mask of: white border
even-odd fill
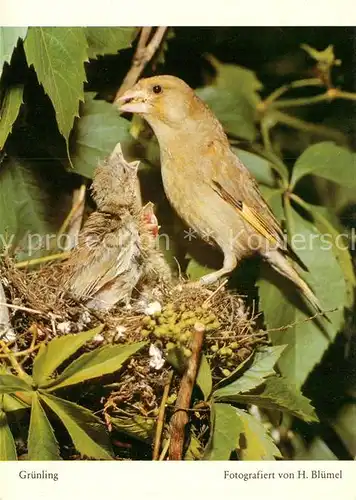
[[[175,0],[102,0],[98,2],[87,0],[60,0],[56,2],[45,0],[0,0],[0,26],[23,26],[40,25],[63,26],[67,25],[76,26],[88,25],[97,26],[142,26],[146,25],[197,26],[326,26],[356,26],[356,12],[354,0]]]
[[[152,462],[92,462],[77,461],[65,462],[24,462],[9,462],[0,464],[0,496],[2,500],[18,500],[22,498],[29,500],[48,499],[52,500],[75,499],[97,500],[103,498],[113,500],[125,499],[154,500],[238,500],[274,500],[278,499],[299,500],[321,499],[326,500],[356,500],[355,480],[356,462],[303,461],[285,462],[280,461],[270,462]],[[261,471],[266,474],[276,474],[274,479],[252,479],[245,481],[241,479],[224,479],[225,471],[238,474]],[[58,473],[58,480],[44,479],[19,479],[19,471]],[[312,470],[339,474],[342,470],[342,479],[311,479]],[[279,474],[294,474],[295,478],[285,479],[279,478]],[[308,477],[298,479],[298,470],[300,476],[306,475]]]

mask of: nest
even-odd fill
[[[10,322],[16,337],[16,349],[27,353],[22,362],[22,367],[30,373],[33,360],[41,343],[49,341],[56,336],[79,332],[104,324],[104,330],[84,349],[93,349],[109,343],[121,345],[148,339],[147,346],[129,359],[120,372],[100,382],[100,395],[95,402],[80,402],[102,416],[110,431],[116,429],[152,443],[152,437],[166,382],[172,367],[177,368],[177,357],[187,361],[191,355],[190,346],[195,324],[203,324],[205,330],[202,351],[210,365],[214,384],[229,376],[233,370],[249,357],[258,346],[267,342],[266,334],[258,328],[257,319],[246,307],[242,298],[219,286],[203,287],[197,284],[181,282],[172,288],[161,293],[160,300],[149,304],[140,297],[132,300],[130,307],[117,307],[105,313],[91,310],[63,295],[56,285],[61,267],[60,263],[51,264],[34,271],[18,269],[10,259],[4,259],[0,269],[0,275],[8,304],[14,305],[10,310]],[[174,403],[180,384],[179,368],[175,372],[167,402],[168,407]],[[153,362],[149,348],[152,344],[161,353],[164,364],[158,367]]]

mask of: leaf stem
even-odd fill
[[[290,83],[282,86],[273,91],[265,100],[264,98],[263,104],[267,107],[273,102],[277,100],[280,96],[293,89],[306,87],[309,86],[322,86],[324,85],[321,79],[317,78],[307,79],[297,80]]]
[[[16,359],[13,352],[10,350],[4,342],[0,341],[0,346],[2,350],[7,354],[5,355],[20,378],[21,378],[27,381],[30,378],[23,369]]]
[[[294,116],[281,112],[276,112],[275,118],[278,120],[278,123],[284,124],[296,129],[322,135],[330,138],[340,143],[340,142],[345,144],[346,140],[343,133],[338,130],[321,125],[308,122]]]
[[[356,100],[356,93],[347,92],[334,88],[329,88],[325,93],[318,95],[304,98],[284,99],[274,102],[271,107],[275,109],[290,107],[301,106],[316,104],[322,102],[330,102],[336,99]]]
[[[288,191],[286,191],[283,196],[284,206],[284,210],[287,224],[287,231],[289,243],[291,241],[291,237],[294,232],[293,230],[292,217],[291,211],[292,209],[290,200],[291,198],[291,193]]]
[[[288,170],[283,161],[278,158],[273,149],[273,146],[269,135],[270,129],[274,126],[276,122],[268,123],[270,122],[266,120],[261,120],[261,130],[262,138],[266,152],[270,157],[276,170],[281,178],[282,186],[286,188],[289,185],[287,180],[289,175]]]

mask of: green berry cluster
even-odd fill
[[[167,342],[166,349],[169,350],[177,346],[182,349],[187,358],[191,355],[189,345],[194,327],[194,324],[198,322],[205,325],[205,331],[210,332],[216,330],[221,326],[216,315],[205,308],[201,306],[192,308],[184,304],[177,306],[171,303],[167,303],[161,312],[156,313],[152,316],[145,316],[142,321],[144,326],[141,330],[141,335],[144,337],[152,336]]]
[[[250,354],[250,351],[241,346],[238,342],[229,338],[224,339],[224,336],[223,336],[211,341],[212,342],[208,348],[207,356],[213,366],[217,368],[219,373],[226,377],[230,376],[232,372],[241,362],[244,359]]]

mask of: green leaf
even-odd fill
[[[201,358],[201,362],[199,368],[197,376],[196,383],[201,390],[205,399],[206,401],[211,393],[212,387],[212,376],[210,366],[207,359],[204,353]],[[169,350],[167,354],[167,362],[172,365],[179,374],[183,374],[186,368],[187,364],[187,359],[183,352],[183,349],[177,346],[173,347],[175,348]]]
[[[186,271],[187,276],[190,281],[195,281],[202,277],[203,276],[210,273],[214,271],[214,269],[208,267],[200,264],[193,258],[191,258],[187,266]]]
[[[289,412],[306,422],[317,422],[318,420],[313,407],[311,406],[310,402],[297,388],[292,386],[290,382],[283,378],[278,376],[274,376],[267,379],[261,391],[257,390],[256,393],[246,394],[236,394],[229,399],[238,403],[256,405],[263,408]]]
[[[5,412],[8,413],[13,411],[17,411],[29,408],[31,405],[27,403],[13,394],[5,394],[4,393],[3,398],[2,406]]]
[[[229,460],[232,451],[236,450],[240,435],[243,430],[243,423],[240,418],[234,407],[228,404],[214,403],[211,408],[212,434],[205,453],[204,458],[208,460]]]
[[[255,124],[256,112],[256,106],[260,101],[260,97],[257,92],[262,89],[262,85],[256,77],[255,73],[252,71],[237,65],[220,63],[215,57],[209,56],[208,58],[216,70],[216,77],[212,85],[196,90],[199,97],[205,101],[216,115],[221,122],[226,132],[235,136],[243,138],[252,141],[256,136],[256,128]]]
[[[321,438],[315,437],[309,445],[305,448],[299,451],[295,456],[295,460],[307,460],[311,461],[322,460],[338,460],[337,456],[335,455]]]
[[[32,392],[33,388],[27,383],[22,379],[14,375],[8,374],[0,374],[0,394],[9,394],[17,392]]]
[[[5,62],[9,63],[11,59],[13,52],[17,45],[19,38],[25,39],[28,28],[26,27],[0,27],[0,76]]]
[[[0,150],[2,149],[6,141],[9,134],[11,133],[13,125],[18,115],[21,105],[23,101],[23,93],[24,87],[21,85],[17,86],[13,86],[6,89],[4,99],[0,113]]]
[[[67,359],[69,358],[87,342],[102,331],[104,327],[103,325],[99,325],[99,326],[91,330],[73,335],[68,335],[55,338],[46,345],[43,343],[40,348],[33,365],[33,377],[36,384],[41,387],[42,385],[46,384],[55,370]]]
[[[264,198],[272,210],[277,219],[281,222],[281,221],[285,220],[284,208],[283,207],[283,196],[284,190],[279,188],[273,188],[264,185],[260,185],[259,187]]]
[[[34,66],[38,79],[51,100],[55,110],[58,126],[61,133],[67,142],[74,122],[74,118],[78,116],[79,102],[84,100],[84,92],[83,85],[86,80],[84,62],[88,60],[87,55],[87,43],[83,28],[79,27],[30,27],[24,46],[28,64]]]
[[[226,400],[233,399],[236,394],[249,391],[259,386],[264,382],[265,378],[276,374],[273,368],[279,359],[286,346],[281,344],[280,346],[266,347],[260,347],[258,351],[256,352],[251,365],[238,379],[228,385],[216,390],[213,394],[214,400]]]
[[[230,89],[235,93],[244,95],[249,102],[255,106],[262,100],[258,92],[262,90],[263,86],[256,76],[255,72],[239,65],[222,63],[209,54],[208,59],[215,69],[216,71],[216,75],[214,83],[215,86],[221,89]]]
[[[34,249],[29,247],[31,234],[35,235],[34,244],[38,245],[40,236],[53,233],[57,228],[50,219],[48,214],[51,201],[49,196],[41,184],[40,171],[36,166],[35,162],[29,160],[9,158],[1,165],[0,172],[0,249],[9,246],[19,245],[28,251],[33,255]],[[24,237],[28,234],[28,238]]]
[[[79,358],[75,360],[54,380],[47,384],[48,390],[52,391],[63,387],[67,387],[84,381],[102,376],[119,370],[125,361],[132,355],[146,345],[146,342],[139,342],[128,345],[107,345],[84,354]]]
[[[94,93],[85,93],[85,103],[81,108],[80,114],[81,118],[77,121],[71,149],[71,159],[75,172],[89,178],[93,178],[93,173],[99,161],[104,159],[114,148],[117,143],[120,142],[125,156],[128,160],[132,159],[127,155],[127,151],[135,142],[129,131],[130,125],[129,121],[121,117],[116,109],[110,104],[104,101],[94,100]]]
[[[61,460],[57,441],[55,437],[53,429],[39,400],[37,393],[34,393],[32,400],[32,404],[28,442],[28,460],[33,461],[44,460],[42,461],[53,460]]]
[[[17,454],[15,442],[8,424],[5,412],[0,409],[0,461],[12,461],[17,460]]]
[[[356,458],[356,402],[351,402],[342,406],[336,417],[331,424],[334,430],[338,435],[342,441],[352,457]]]
[[[44,401],[49,408],[60,418],[67,430],[72,440],[75,447],[81,455],[89,458],[102,459],[107,460],[112,459],[112,451],[109,439],[105,428],[98,417],[84,407],[46,393],[40,391],[40,399]]]
[[[346,239],[333,225],[332,216],[327,208],[308,204],[299,198],[295,200],[300,206],[306,210],[314,220],[314,222],[320,232],[329,235],[329,239],[332,249],[344,275],[347,291],[347,295],[348,299],[345,305],[348,307],[352,306],[354,299],[354,289],[356,282],[353,263]]]
[[[259,184],[262,184],[271,187],[275,186],[276,182],[273,173],[270,162],[264,158],[255,154],[245,151],[235,147],[231,148],[241,161],[255,178]]]
[[[251,352],[249,356],[240,363],[239,364],[231,373],[228,377],[222,379],[217,382],[214,387],[214,391],[216,392],[218,388],[225,386],[236,379],[239,374],[244,372],[245,371],[247,366],[249,366],[254,356],[254,352]]]
[[[238,451],[239,455],[242,460],[274,460],[276,457],[281,458],[281,454],[279,450],[273,442],[272,439],[261,422],[243,410],[235,408],[235,411],[243,423],[243,434],[240,439],[240,442],[238,446]]]
[[[184,460],[190,461],[201,460],[203,457],[203,451],[204,451],[201,443],[197,437],[193,434],[190,435],[189,443],[187,449],[185,453]]]
[[[129,418],[110,417],[110,422],[116,430],[129,436],[142,441],[152,443],[155,433],[156,424],[156,420],[151,418],[146,418],[139,415],[135,415]]]
[[[7,413],[20,410],[29,408],[31,405],[26,403],[22,400],[18,398],[15,394],[2,394],[0,397],[0,409],[4,410],[6,414]],[[0,375],[7,375],[11,374],[8,368],[3,365],[0,365]]]
[[[212,390],[212,375],[209,363],[205,355],[203,353],[201,360],[196,380],[196,384],[198,385],[202,392],[205,400],[207,400]]]
[[[307,52],[313,59],[322,64],[328,67],[332,67],[333,65],[337,65],[341,64],[341,61],[335,58],[334,50],[334,46],[330,45],[325,49],[323,51],[319,51],[312,47],[307,44],[301,44],[301,48]]]
[[[257,133],[255,123],[255,109],[243,95],[235,94],[228,90],[210,86],[195,90],[196,94],[204,101],[218,118],[227,134],[251,141],[255,139]]]
[[[136,36],[138,31],[137,27],[85,27],[84,29],[88,44],[88,53],[90,58],[95,58],[99,55],[110,54],[114,54],[123,49],[131,47],[132,43]]]
[[[306,175],[313,174],[324,178],[346,187],[356,187],[356,154],[342,147],[338,146],[331,142],[323,142],[313,145],[306,149],[298,159],[295,164],[293,169],[291,183],[292,190],[299,180]]]
[[[279,364],[282,374],[298,387],[302,385],[310,372],[322,357],[330,342],[341,328],[344,321],[343,307],[347,302],[347,288],[342,271],[332,249],[327,246],[321,234],[313,224],[304,219],[291,207],[288,219],[290,233],[295,236],[292,241],[294,250],[309,269],[309,273],[301,273],[304,278],[311,286],[319,300],[323,309],[327,311],[337,310],[328,314],[332,324],[324,322],[321,328],[318,318],[310,320],[312,313],[306,309],[293,285],[286,282],[274,274],[267,280],[270,269],[259,282],[261,306],[263,311],[271,340],[274,345],[289,344]]]

